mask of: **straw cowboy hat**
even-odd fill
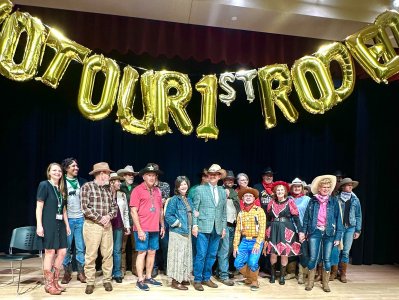
[[[328,175],[321,175],[314,178],[311,184],[311,191],[313,194],[317,194],[318,192],[318,187],[321,180],[325,179],[329,179],[331,182],[331,191],[333,191],[336,185],[336,182],[337,180],[335,175],[330,175],[326,174]]]
[[[113,172],[115,173],[111,173],[110,176],[109,181],[115,180],[124,181],[125,179],[117,174],[118,173]]]
[[[108,163],[104,162],[100,162],[93,165],[93,169],[90,173],[89,171],[89,175],[92,175],[99,172],[106,171],[110,172],[110,173],[114,172],[109,167]]]
[[[139,175],[141,176],[147,173],[156,173],[158,175],[162,175],[163,173],[159,168],[159,166],[157,164],[153,163],[148,163],[143,169],[139,171]]]
[[[137,171],[136,173],[131,165],[128,165],[123,168],[125,169],[119,169],[117,172],[118,175],[120,176],[124,176],[126,174],[133,174],[135,177],[138,173]]]
[[[225,178],[227,173],[226,170],[222,169],[218,164],[212,164],[210,168],[209,168],[207,172],[208,174],[211,173],[219,173],[221,175],[221,179],[224,179]]]
[[[353,189],[357,187],[359,183],[358,181],[354,181],[350,178],[344,178],[339,184],[338,188],[340,188],[344,186],[346,184],[352,183],[353,187]]]
[[[247,188],[239,189],[238,194],[239,199],[242,199],[243,196],[248,193],[251,193],[255,198],[256,200],[259,196],[259,191],[256,189],[249,187],[245,187]]]

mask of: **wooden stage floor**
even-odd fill
[[[321,288],[321,283],[316,283],[312,291],[308,292],[304,290],[304,285],[298,285],[295,279],[288,280],[284,286],[280,286],[278,283],[270,284],[267,278],[260,278],[260,290],[252,293],[247,286],[237,285],[229,287],[219,283],[219,287],[215,289],[205,287],[205,292],[196,291],[191,285],[188,291],[178,291],[170,287],[170,281],[165,275],[161,274],[156,278],[164,283],[164,287],[154,288],[147,292],[138,291],[135,287],[136,278],[129,271],[122,284],[113,283],[114,291],[106,292],[102,286],[101,275],[97,279],[94,293],[90,295],[85,295],[85,285],[76,280],[75,273],[71,282],[66,286],[68,290],[59,297],[46,294],[42,285],[37,287],[34,282],[41,279],[40,270],[35,268],[40,266],[40,259],[34,259],[25,261],[26,265],[23,272],[21,289],[29,290],[22,295],[16,295],[17,288],[16,284],[6,285],[10,272],[10,264],[0,262],[0,299],[53,299],[57,298],[78,300],[83,299],[111,299],[115,300],[128,299],[140,300],[145,299],[169,300],[190,299],[206,300],[217,299],[223,300],[232,299],[334,299],[371,299],[375,300],[392,299],[399,299],[399,265],[366,265],[356,266],[348,265],[348,283],[344,284],[338,281],[330,282],[331,293],[325,293]]]

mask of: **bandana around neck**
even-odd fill
[[[340,199],[345,202],[349,200],[351,197],[352,193],[345,192],[341,192],[340,195]]]
[[[76,190],[77,189],[78,189],[79,182],[78,182],[77,178],[75,178],[71,179],[66,176],[65,177],[66,181],[72,186],[72,188]]]
[[[244,203],[243,209],[244,211],[249,212],[255,204],[253,203],[249,205],[245,205]]]
[[[262,180],[262,184],[268,195],[269,193],[269,195],[273,194],[272,189],[272,187],[273,183],[267,183],[263,181]]]
[[[317,198],[320,203],[324,203],[328,201],[329,197],[329,195],[323,196],[319,194],[316,194],[315,197]]]

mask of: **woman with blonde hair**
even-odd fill
[[[329,281],[331,266],[330,258],[333,245],[338,245],[341,239],[343,228],[337,200],[331,194],[336,186],[336,177],[332,175],[322,175],[315,178],[311,185],[311,190],[314,195],[311,199],[307,207],[303,221],[303,231],[307,237],[309,245],[309,250],[310,256],[308,264],[309,274],[305,289],[308,291],[313,290],[316,267],[320,254],[322,259],[324,268],[322,278],[322,287],[325,292],[330,292]]]
[[[57,163],[51,163],[47,169],[47,180],[40,182],[37,191],[36,220],[36,232],[38,236],[42,238],[45,253],[43,265],[45,280],[45,291],[53,295],[58,295],[66,289],[62,287],[58,283],[60,272],[60,268],[66,254],[66,250],[68,246],[67,241],[67,237],[70,233],[70,229],[67,216],[66,205],[67,194],[64,181],[62,177],[63,173],[61,165]],[[54,274],[51,270],[54,269]]]

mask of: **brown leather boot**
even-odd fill
[[[60,295],[61,293],[61,291],[57,289],[54,285],[54,275],[51,271],[47,270],[44,270],[45,284],[44,288],[46,292],[52,295]]]
[[[78,270],[77,280],[78,280],[82,283],[86,283],[87,278],[86,277],[84,271],[84,267],[80,264],[78,262],[77,266]]]
[[[66,265],[64,265],[64,273],[61,283],[64,284],[68,284],[72,278],[72,265],[70,264]]]
[[[313,289],[314,286],[315,276],[316,269],[312,269],[314,270],[309,270],[308,278],[307,279],[306,283],[305,290],[309,291]]]
[[[305,279],[306,275],[305,275],[307,272],[307,268],[304,268],[300,263],[299,265],[298,280],[298,284],[303,284],[305,283]]]
[[[323,267],[322,263],[321,263],[317,265],[316,273],[314,281],[317,282],[322,280]]]
[[[338,265],[334,265],[332,266],[331,267],[330,277],[329,279],[330,281],[334,281],[337,277],[338,267]]]
[[[331,291],[329,286],[330,272],[331,271],[327,271],[323,270],[322,281],[322,287],[325,292],[329,292]]]
[[[53,266],[54,272],[54,285],[56,288],[62,292],[63,292],[67,289],[66,288],[59,285],[60,269],[56,267]]]
[[[347,263],[341,263],[340,280],[343,283],[347,283],[347,276],[346,278],[347,270]]]
[[[172,288],[179,290],[188,290],[188,287],[179,282],[174,279],[172,281]]]
[[[251,291],[257,291],[259,289],[259,285],[258,280],[259,269],[254,272],[252,271],[248,268],[249,272],[249,277],[251,281],[250,286]]]

